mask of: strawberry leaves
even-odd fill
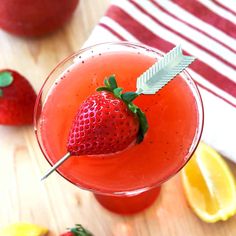
[[[139,143],[143,141],[142,140],[144,139],[144,136],[148,129],[148,125],[145,113],[138,107],[132,103],[129,103],[128,106],[131,111],[135,114],[136,114],[139,120],[140,125],[138,133],[137,141],[135,142]]]
[[[2,91],[1,87],[6,87],[10,85],[11,85],[11,84],[13,81],[13,77],[11,73],[9,72],[3,71],[5,72],[0,72],[0,97],[3,96],[3,89]]]
[[[74,226],[76,226],[75,228],[71,228],[70,230],[71,234],[72,232],[74,236],[93,236],[89,231],[84,228],[83,227],[81,224],[77,224]]]
[[[134,92],[130,92],[122,93],[123,89],[119,87],[118,86],[115,77],[115,75],[111,75],[107,80],[107,77],[104,81],[105,86],[97,88],[97,91],[108,91],[114,94],[114,96],[122,100],[126,104],[130,111],[134,113],[137,117],[139,120],[139,125],[140,123],[139,130],[137,140],[136,142],[139,143],[143,141],[145,133],[146,133],[148,129],[148,125],[145,113],[138,107],[132,103],[133,100],[139,96],[140,95]]]
[[[6,87],[10,85],[13,81],[13,78],[11,73],[9,72],[0,72],[0,87]]]
[[[116,89],[118,87],[117,84],[116,80],[115,79],[115,75],[111,75],[108,79],[105,79],[104,83],[106,83],[104,84],[112,90]]]
[[[115,75],[111,75],[109,78],[104,80],[105,87],[104,85],[104,87],[100,87],[95,90],[97,91],[108,91],[112,92],[116,89],[118,88],[115,78]]]
[[[127,92],[123,94],[121,94],[122,101],[123,100],[127,103],[131,103],[135,98],[139,96],[137,93],[133,92]]]
[[[115,88],[113,91],[113,92],[115,96],[116,97],[121,99],[121,93],[123,89],[118,87],[119,88]]]

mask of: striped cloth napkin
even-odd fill
[[[236,2],[233,0],[212,0],[172,0],[113,0],[106,13],[92,33],[85,45],[90,45],[95,43],[111,41],[124,40],[143,43],[156,48],[163,52],[167,52],[176,45],[181,44],[185,53],[193,55],[199,59],[190,66],[189,72],[194,79],[198,86],[203,99],[205,114],[205,124],[202,139],[225,156],[236,162],[236,53]]]

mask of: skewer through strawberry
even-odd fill
[[[76,115],[71,128],[67,144],[67,149],[71,155],[81,156],[82,155],[91,155],[108,154],[117,152],[123,150],[133,143],[138,143],[142,141],[148,128],[147,121],[144,113],[136,106],[132,102],[138,95],[137,93],[133,92],[122,93],[122,88],[118,88],[114,74],[107,79],[105,79],[105,86],[97,89],[97,92],[88,97],[79,108]]]

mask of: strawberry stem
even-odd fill
[[[11,73],[7,71],[2,71],[4,72],[0,72],[0,87],[7,87],[7,86],[11,85],[11,84],[13,81],[13,77]],[[4,96],[3,95],[3,90],[0,88],[0,97]]]
[[[75,225],[76,227],[68,229],[71,231],[69,232],[72,232],[74,236],[93,236],[93,234],[86,229],[80,224],[77,224]]]
[[[137,93],[133,92],[127,92],[123,94],[121,94],[122,101],[123,100],[127,102],[127,103],[131,103],[135,98],[139,96]]]
[[[139,121],[139,125],[140,124],[138,133],[137,142],[138,143],[142,142],[144,138],[144,136],[148,129],[148,125],[145,113],[138,107],[132,103],[133,100],[139,96],[139,94],[135,92],[128,92],[122,93],[123,89],[123,88],[118,87],[115,77],[115,75],[112,75],[107,78],[104,81],[105,86],[97,88],[96,91],[107,91],[113,93],[115,97],[116,97],[124,101],[125,105],[126,104],[130,111],[134,113],[137,117]]]
[[[13,77],[11,73],[6,71],[2,71],[4,72],[0,72],[0,87],[6,87],[10,85],[13,81]]]

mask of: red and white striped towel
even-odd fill
[[[233,0],[198,0],[128,0],[114,0],[99,24],[94,30],[86,45],[101,42],[123,40],[134,42],[140,42],[158,49],[163,52],[167,52],[176,45],[181,44],[185,53],[193,55],[199,59],[190,66],[189,72],[192,76],[199,87],[202,96],[205,109],[205,125],[202,139],[227,157],[236,162],[236,2]]]

